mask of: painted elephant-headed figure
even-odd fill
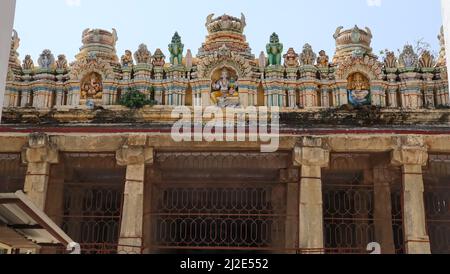
[[[171,44],[169,44],[169,51],[171,55],[170,58],[170,63],[173,65],[182,65],[183,56],[184,46],[181,41],[181,37],[179,35],[177,31],[173,36]]]
[[[271,66],[280,66],[281,64],[283,48],[283,44],[281,43],[280,43],[278,35],[275,33],[273,33],[270,38],[270,43],[266,46],[268,57],[268,65]]]

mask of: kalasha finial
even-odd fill
[[[241,33],[243,32],[245,27],[246,27],[246,19],[243,13],[241,13],[241,18],[238,18],[225,14],[216,18],[213,18],[215,14],[211,14],[207,17],[205,25],[210,33],[216,33],[214,32],[224,31],[237,32]]]

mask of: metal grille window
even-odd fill
[[[121,167],[116,166],[115,156],[107,154],[64,154],[65,171],[63,213],[62,220],[62,227],[65,232],[76,241],[81,244],[83,253],[116,253],[118,244],[123,195],[125,178],[125,169]]]
[[[366,154],[362,155],[337,154],[332,156],[331,169],[324,169],[323,176],[324,229],[325,249],[326,253],[367,253],[367,245],[372,242],[381,243],[383,252],[394,253],[404,253],[402,211],[400,185],[400,170],[391,170],[376,167],[371,161],[371,155]],[[374,180],[378,180],[376,186]]]
[[[431,250],[433,254],[450,254],[450,155],[430,155],[428,168],[424,171],[425,195],[425,205],[428,233],[430,238]]]
[[[360,172],[352,174],[328,174],[324,181],[324,218],[325,226],[324,231],[326,240],[325,245],[328,252],[335,253],[364,253],[367,244],[374,241],[375,237],[373,210],[374,199],[373,187],[369,185],[363,185],[363,176]]]
[[[393,232],[395,251],[396,254],[403,254],[406,252],[404,242],[403,214],[402,196],[401,179],[400,177],[395,181],[399,183],[392,185],[391,192],[392,221]],[[396,174],[400,174],[399,170]]]
[[[20,154],[0,154],[0,193],[13,193],[19,190],[23,190],[24,185],[27,166],[22,163]]]
[[[294,183],[280,181],[280,170],[272,167],[272,163],[264,162],[266,167],[259,170],[254,169],[254,164],[263,165],[264,157],[255,153],[250,155],[218,154],[179,155],[162,159],[165,155],[159,155],[159,165],[162,169],[162,181],[152,183],[152,229],[151,249],[161,252],[176,252],[181,249],[190,252],[211,250],[220,251],[232,250],[237,251],[274,252],[290,251],[295,253],[298,240],[295,236],[298,225],[298,211],[289,209],[287,202],[291,199],[298,199],[298,180]],[[191,165],[194,163],[201,168],[174,170],[169,167]],[[238,165],[240,160],[248,162],[244,165]],[[298,202],[291,200],[293,204],[298,206]],[[187,156],[193,161],[185,161]]]

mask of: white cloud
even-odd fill
[[[81,0],[65,0],[66,5],[69,7],[80,7],[81,5]]]
[[[365,0],[367,1],[367,5],[370,7],[381,7],[382,3],[382,0]]]

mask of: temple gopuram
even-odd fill
[[[261,254],[316,254],[369,253],[368,246],[379,246],[382,254],[450,253],[450,110],[448,77],[443,29],[438,36],[441,48],[438,57],[426,49],[418,51],[411,45],[405,45],[399,53],[387,51],[378,57],[371,47],[373,35],[369,28],[338,28],[329,37],[337,46],[333,57],[306,44],[302,49],[285,48],[276,32],[267,38],[266,50],[255,56],[245,37],[246,18],[212,14],[206,18],[207,37],[195,56],[184,47],[181,34],[175,33],[167,49],[157,49],[153,52],[144,44],[119,56],[115,50],[119,35],[116,30],[86,29],[82,34],[81,49],[71,64],[63,54],[56,56],[46,48],[35,62],[29,54],[19,61],[20,35],[13,33],[2,123],[0,127],[0,193],[15,193],[20,190],[87,254],[184,254],[228,252],[241,252]],[[171,137],[171,129],[179,118],[172,115],[177,106],[190,110],[212,106],[225,109],[241,109],[251,107],[279,108],[279,149],[265,154],[260,150],[263,140],[235,140],[178,142]],[[66,253],[66,246],[35,246],[35,253]],[[22,247],[10,245],[9,250]]]

